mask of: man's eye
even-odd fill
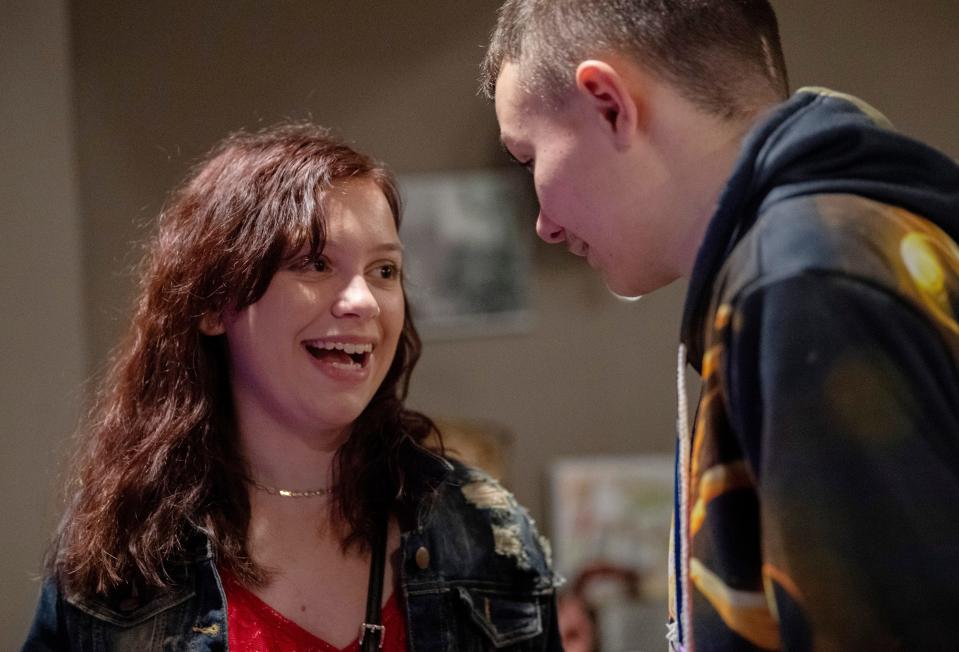
[[[507,150],[509,157],[513,162],[522,167],[532,174],[534,170],[534,159],[531,158],[525,161],[521,160],[514,156]]]

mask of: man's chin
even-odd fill
[[[635,301],[644,296],[665,287],[675,281],[679,277],[657,277],[642,273],[624,277],[623,274],[613,274],[603,269],[602,276],[608,291],[618,298],[627,301]]]
[[[602,274],[607,290],[618,299],[624,301],[631,302],[639,300],[646,292],[638,289],[632,284],[619,282],[615,279],[610,278],[604,271]]]
[[[618,300],[625,302],[635,302],[639,300],[644,296],[643,294],[627,295],[621,294],[617,292],[612,289],[607,285],[607,290]]]

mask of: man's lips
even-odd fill
[[[577,238],[567,235],[567,248],[569,252],[577,256],[585,257],[587,255],[589,248],[588,244],[584,241]]]
[[[599,270],[598,262],[590,255],[592,251],[589,245],[585,241],[575,237],[576,236],[567,236],[567,248],[569,252],[577,256],[585,258],[587,263],[592,267]]]

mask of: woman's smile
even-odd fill
[[[320,369],[335,380],[364,380],[368,375],[369,365],[375,348],[372,341],[358,341],[354,338],[325,338],[304,341],[303,346]]]

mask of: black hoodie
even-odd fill
[[[959,174],[959,168],[948,156],[893,131],[880,115],[854,98],[822,90],[800,92],[752,130],[709,226],[690,281],[681,333],[689,360],[703,376],[704,386],[692,439],[680,439],[676,607],[685,640],[692,631],[696,651],[778,649],[946,650],[959,644],[959,494]]]
[[[761,206],[797,196],[827,193],[849,193],[903,208],[928,218],[959,242],[959,166],[942,153],[922,143],[895,132],[883,116],[856,98],[820,89],[803,89],[773,112],[746,137],[738,161],[722,195],[697,256],[686,299],[681,336],[690,353],[689,362],[699,370],[701,354],[700,329],[709,303],[713,280],[734,246],[755,222]]]

